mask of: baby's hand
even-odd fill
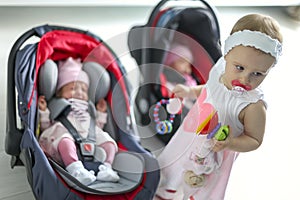
[[[38,97],[38,106],[41,111],[45,111],[47,107],[47,103],[45,97],[46,96],[42,96],[42,95]]]
[[[103,98],[99,100],[96,105],[96,109],[101,112],[106,112],[107,108],[107,104],[105,100],[105,98],[104,100]]]

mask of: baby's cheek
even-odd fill
[[[88,100],[88,95],[86,94],[84,98],[84,100],[88,101],[86,100]]]

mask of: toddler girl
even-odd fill
[[[156,198],[173,199],[181,192],[183,195],[183,199],[193,198],[194,199],[206,199],[217,200],[224,199],[224,196],[232,165],[237,156],[238,152],[248,152],[257,149],[262,143],[265,130],[266,114],[266,103],[263,97],[263,92],[259,87],[272,68],[277,62],[281,53],[282,44],[282,36],[280,32],[278,23],[271,17],[259,14],[249,14],[238,20],[234,26],[230,35],[225,42],[224,56],[220,58],[211,70],[206,84],[192,87],[188,87],[183,85],[177,85],[173,91],[177,97],[187,97],[194,98],[198,97],[196,102],[173,137],[158,158],[161,168],[161,179]],[[229,135],[224,141],[218,141],[212,138],[212,145],[211,150],[215,155],[215,161],[214,170],[207,174],[203,171],[199,170],[206,161],[198,162],[194,155],[199,155],[204,141],[195,133],[201,122],[202,115],[204,110],[203,105],[212,105],[218,114],[220,122],[225,125],[229,125],[230,130]]]

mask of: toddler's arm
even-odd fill
[[[266,111],[264,103],[260,101],[249,105],[240,113],[240,120],[244,125],[244,133],[237,137],[231,137],[230,133],[228,138],[224,141],[216,141],[215,145],[213,149],[215,152],[220,151],[226,148],[234,151],[241,152],[247,152],[252,151],[258,148],[261,144],[263,140],[265,129],[266,115]]]

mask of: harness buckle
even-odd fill
[[[95,144],[93,142],[89,142],[83,141],[80,144],[80,148],[82,156],[89,156],[93,157],[95,152]]]

